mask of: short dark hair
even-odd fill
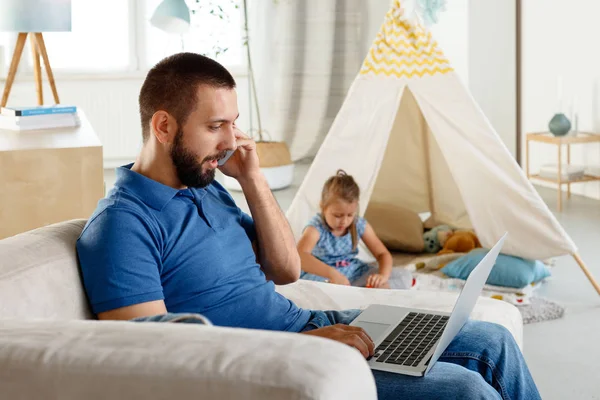
[[[207,57],[194,53],[184,52],[167,57],[156,64],[148,73],[139,93],[139,104],[143,139],[145,143],[149,136],[149,123],[154,113],[159,110],[165,110],[174,117],[181,126],[195,107],[197,103],[197,90],[199,85],[204,84],[215,87],[232,89],[236,86],[234,78],[221,64]]]

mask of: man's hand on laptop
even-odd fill
[[[363,328],[340,324],[334,325],[301,333],[305,334],[312,335],[330,339],[349,345],[359,350],[365,358],[368,358],[374,354],[374,343]]]

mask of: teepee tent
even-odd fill
[[[505,232],[509,233],[503,248],[503,253],[531,259],[542,259],[565,255],[573,255],[598,292],[600,288],[576,253],[577,248],[530,183],[451,66],[425,26],[405,15],[399,0],[395,0],[325,140],[317,154],[287,213],[294,234],[298,239],[306,223],[317,212],[323,183],[340,168],[353,175],[361,189],[360,212],[363,216],[370,202],[400,206],[417,213],[430,212],[436,221],[458,227],[474,229],[483,247],[492,247]]]

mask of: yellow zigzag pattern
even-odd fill
[[[411,78],[416,76],[421,77],[425,75],[443,74],[453,71],[443,53],[429,31],[422,26],[414,23],[404,18],[404,13],[399,0],[395,0],[394,6],[386,15],[386,19],[375,39],[360,71],[362,75],[369,74]]]
[[[374,45],[379,45],[399,47],[405,47],[409,48],[418,49],[421,45],[426,48],[433,47],[433,43],[429,41],[423,39],[423,40],[419,39],[415,41],[411,40],[393,38],[377,38],[373,44]]]
[[[434,66],[443,65],[448,64],[447,61],[448,60],[436,58],[435,60],[421,59],[411,59],[399,61],[395,60],[389,60],[384,58],[378,59],[375,57],[371,58],[377,62],[374,64],[384,64],[391,67],[397,66],[398,67],[406,67],[418,65],[421,66],[425,65]]]
[[[417,70],[409,71],[403,70],[399,71],[393,70],[389,71],[382,68],[378,68],[370,67],[367,68],[363,67],[360,72],[361,75],[366,75],[371,73],[375,75],[386,75],[387,77],[394,76],[398,78],[412,78],[416,76],[422,77],[426,74],[432,76],[438,73],[443,74],[453,71],[452,67],[438,67],[431,69],[425,69],[421,71]]]
[[[375,48],[371,48],[369,51],[368,56],[375,59],[377,61],[384,59],[393,60],[399,60],[397,61],[407,60],[412,58],[417,59],[437,60],[441,62],[447,63],[447,60],[443,53],[439,52],[429,52],[407,51],[403,51],[400,49],[380,48],[380,49]]]
[[[384,28],[383,33],[387,36],[393,37],[394,36],[402,36],[412,40],[417,40],[415,41],[424,40],[431,40],[431,34],[427,34],[422,32],[412,32],[405,30],[401,29],[397,29],[390,27],[386,27],[388,28]]]
[[[401,20],[397,26],[391,23],[385,23],[382,30],[385,35],[395,35],[399,33],[403,36],[405,36],[409,38],[418,39],[424,38],[429,39],[433,38],[431,32],[426,31],[422,28],[414,27],[408,24]]]
[[[446,60],[445,59],[444,55],[440,50],[428,51],[426,49],[414,50],[392,49],[394,48],[384,47],[378,48],[372,47],[368,53],[372,56],[379,56],[377,55],[386,56],[411,57],[433,57]]]
[[[442,68],[451,68],[451,66],[447,64],[439,63],[429,63],[416,60],[410,62],[405,64],[395,63],[374,63],[370,60],[366,60],[364,64],[363,63],[363,68],[369,67],[377,69],[394,70],[404,70],[408,71],[417,70],[427,69]]]

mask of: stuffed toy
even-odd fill
[[[429,230],[423,234],[424,244],[424,251],[428,253],[435,253],[439,252],[442,248],[442,242],[444,242],[446,237],[450,235],[452,231],[451,227],[447,225],[439,225]]]
[[[472,231],[462,230],[456,230],[446,236],[442,236],[439,244],[443,247],[437,254],[460,253],[467,253],[476,248],[482,247],[476,235]]]

